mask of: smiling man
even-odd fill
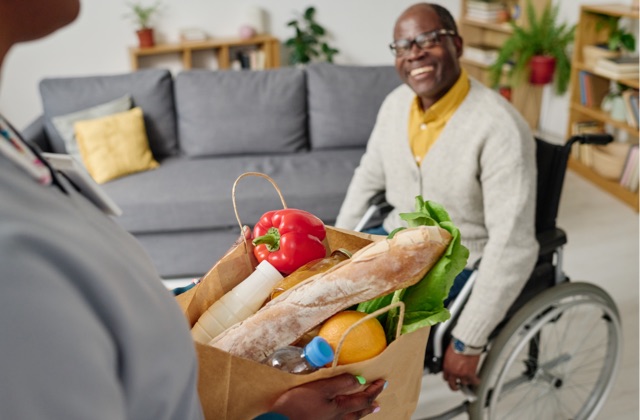
[[[537,257],[538,245],[535,239],[534,219],[536,182],[535,141],[526,123],[517,111],[500,95],[468,76],[458,63],[463,51],[463,43],[451,14],[443,6],[419,2],[405,10],[396,21],[390,46],[398,74],[405,83],[389,94],[382,105],[365,153],[354,175],[336,222],[337,227],[353,229],[364,214],[372,197],[383,190],[393,209],[379,228],[370,229],[371,233],[384,234],[406,224],[399,217],[400,213],[413,211],[416,195],[442,204],[460,229],[463,243],[470,251],[469,266],[482,257],[473,291],[453,332],[454,340],[445,353],[443,374],[451,389],[458,389],[461,384],[477,384],[476,372],[480,356],[491,332],[502,319],[529,276]],[[472,271],[466,268],[456,279],[449,298],[458,293]]]

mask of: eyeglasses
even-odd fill
[[[440,37],[445,35],[452,36],[457,36],[457,34],[454,30],[442,29],[432,31],[419,34],[413,39],[403,39],[397,40],[390,44],[389,47],[392,53],[397,57],[402,57],[409,54],[414,43],[422,50],[432,48],[440,44]]]

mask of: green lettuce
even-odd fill
[[[359,304],[357,310],[367,313],[371,313],[392,303],[403,301],[405,305],[405,314],[401,334],[409,333],[423,327],[446,321],[450,316],[449,311],[445,308],[443,303],[447,296],[455,278],[465,268],[469,254],[468,249],[461,244],[459,230],[453,223],[443,206],[432,201],[425,201],[422,196],[416,196],[416,212],[408,213],[401,213],[400,217],[407,222],[409,228],[423,225],[430,226],[439,226],[449,232],[452,236],[452,240],[442,257],[420,281],[414,285],[407,288],[398,290],[390,294]],[[393,309],[378,318],[386,328],[388,342],[393,341],[399,317],[399,309]],[[405,228],[399,228],[389,234],[389,238],[393,237],[396,233]]]

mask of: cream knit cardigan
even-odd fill
[[[354,174],[335,226],[353,229],[368,207],[368,199],[380,191],[386,191],[386,199],[395,208],[382,224],[387,231],[406,225],[397,215],[402,212],[413,212],[416,195],[442,204],[461,231],[462,243],[470,249],[469,267],[482,256],[476,284],[453,333],[455,337],[472,346],[484,345],[490,333],[503,318],[531,273],[538,254],[534,225],[536,182],[535,142],[527,124],[513,107],[494,91],[471,79],[471,87],[467,96],[447,124],[419,167],[415,163],[408,141],[408,115],[415,93],[404,84],[388,95],[381,107],[365,153]]]

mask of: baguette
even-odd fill
[[[289,345],[334,314],[351,306],[412,285],[421,280],[447,249],[452,236],[445,230],[436,226],[421,226],[400,231],[392,238],[373,243],[356,252],[352,258],[332,267],[329,271],[313,276],[274,299],[249,318],[231,327],[208,344],[237,356],[260,362],[277,349]]]

